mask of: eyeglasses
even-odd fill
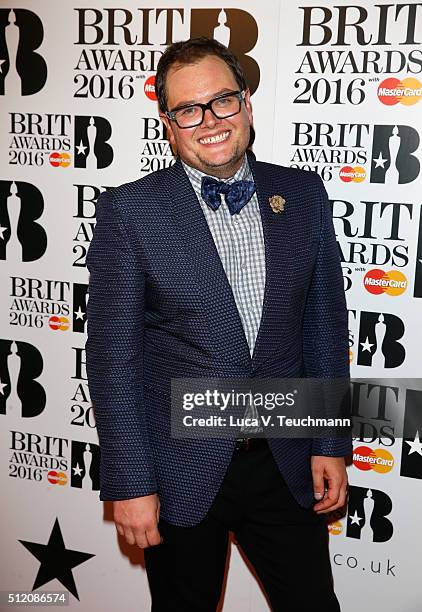
[[[197,126],[201,124],[204,118],[205,111],[209,109],[217,119],[223,119],[238,114],[241,108],[241,102],[245,99],[246,90],[225,93],[212,99],[206,104],[199,103],[195,104],[182,106],[164,113],[170,120],[175,121],[179,128],[183,129]]]

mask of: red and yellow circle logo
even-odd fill
[[[66,473],[53,470],[50,470],[47,474],[47,480],[52,484],[56,484],[62,486],[66,485],[68,480]]]
[[[384,293],[388,295],[395,296],[402,294],[406,291],[408,283],[406,276],[401,272],[397,270],[391,270],[387,272],[380,269],[374,269],[367,272],[364,277],[363,282],[365,289],[370,293],[376,295]]]
[[[339,175],[340,179],[344,182],[354,182],[359,183],[365,180],[366,176],[366,171],[363,167],[357,166],[354,167],[350,166],[345,166],[340,169]]]
[[[49,161],[51,166],[56,167],[67,167],[71,164],[71,159],[69,154],[64,152],[62,153],[56,152],[52,152],[49,157]]]
[[[354,449],[353,456],[353,463],[359,470],[366,471],[372,470],[378,473],[388,473],[394,468],[394,458],[392,454],[385,449],[376,449],[374,450],[366,446],[361,446]]]
[[[334,536],[339,535],[341,534],[343,530],[343,526],[341,522],[339,521],[328,522],[328,528],[329,534]]]
[[[392,106],[400,103],[406,106],[414,105],[422,98],[422,84],[418,79],[411,77],[400,80],[393,77],[384,80],[378,87],[377,94],[380,101],[385,105]]]
[[[53,315],[53,316],[50,317],[48,322],[50,329],[54,330],[67,331],[69,328],[69,319],[66,317]]]
[[[156,101],[157,99],[155,91],[155,75],[153,75],[147,78],[144,84],[144,92],[147,98],[151,100]]]

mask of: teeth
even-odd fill
[[[212,137],[204,138],[200,139],[201,144],[205,144],[218,143],[223,141],[227,139],[230,133],[229,131],[228,131]]]

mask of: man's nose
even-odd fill
[[[215,116],[212,112],[211,109],[206,109],[204,113],[204,117],[203,120],[202,125],[205,126],[209,128],[214,127],[217,122],[221,121],[217,118]]]

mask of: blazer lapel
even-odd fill
[[[265,286],[261,319],[252,357],[252,368],[256,369],[259,363],[270,357],[279,347],[273,346],[274,338],[274,324],[278,322],[278,326],[283,322],[277,321],[278,307],[285,294],[286,286],[286,273],[285,262],[291,259],[290,255],[293,246],[289,237],[288,222],[288,211],[276,213],[272,210],[269,200],[272,195],[283,195],[275,184],[274,179],[274,173],[270,165],[258,164],[250,154],[248,159],[255,182],[259,204],[264,237],[266,270]]]
[[[174,222],[182,239],[186,253],[190,261],[192,274],[199,286],[204,299],[204,305],[208,319],[210,334],[210,341],[216,344],[223,361],[233,362],[233,356],[242,364],[249,366],[251,358],[248,345],[231,287],[226,275],[205,217],[194,190],[179,159],[169,170],[168,177],[168,191],[171,196],[172,209],[174,213]]]

